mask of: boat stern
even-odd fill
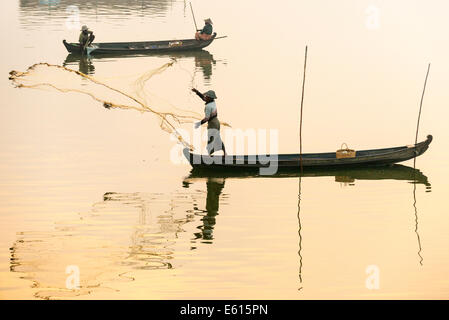
[[[68,52],[71,53],[72,51],[70,47],[70,46],[64,38],[63,43]]]
[[[416,156],[419,156],[423,154],[428,148],[433,139],[433,136],[429,134],[428,136],[427,134],[427,139],[424,141],[417,144],[416,144],[415,148],[416,148],[415,152]]]

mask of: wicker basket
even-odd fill
[[[345,143],[344,142],[341,146],[341,149],[338,149],[336,152],[336,157],[337,159],[348,158],[354,158],[356,155],[356,151],[348,148],[347,144]],[[343,146],[346,146],[346,148],[343,148]]]

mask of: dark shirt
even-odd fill
[[[83,45],[87,43],[90,39],[93,34],[92,30],[87,32],[81,32],[79,38],[79,43],[81,43]]]
[[[213,30],[213,28],[211,24],[206,24],[203,28],[201,32],[199,33],[204,34],[211,35]]]

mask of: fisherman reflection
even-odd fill
[[[90,75],[95,73],[95,67],[90,58],[87,58],[87,56],[81,56],[79,62],[79,71],[87,75]]]
[[[214,227],[216,223],[216,216],[218,215],[219,207],[219,198],[223,188],[225,184],[225,178],[217,178],[209,177],[206,183],[207,187],[206,210],[207,214],[202,218],[203,225],[198,227],[201,231],[194,234],[195,236],[195,240],[200,239],[205,240],[210,243],[213,238],[213,233]]]
[[[95,72],[95,67],[93,63],[91,58],[87,56],[83,56],[71,54],[69,54],[66,58],[63,64],[64,67],[71,66],[75,64],[76,63],[78,63],[78,67],[79,71],[80,72],[87,75],[93,75]]]
[[[212,75],[212,71],[213,65],[215,66],[217,61],[213,59],[213,55],[208,52],[209,51],[203,50],[202,50],[195,55],[195,65],[196,69],[201,69],[203,74],[204,80],[209,81]]]

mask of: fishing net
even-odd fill
[[[157,108],[150,105],[150,93],[147,87],[148,82],[156,75],[161,74],[169,68],[176,64],[177,60],[173,59],[159,67],[133,77],[135,79],[128,81],[128,88],[124,89],[123,86],[116,86],[112,84],[113,80],[102,80],[75,70],[70,69],[66,67],[47,63],[38,63],[31,66],[24,72],[15,71],[11,71],[9,78],[17,88],[31,88],[45,90],[57,91],[63,93],[77,93],[89,96],[104,107],[110,109],[115,108],[125,110],[133,110],[141,112],[148,112],[156,116],[160,121],[160,128],[166,132],[175,136],[180,143],[191,150],[194,150],[193,146],[184,139],[177,129],[180,125],[195,122],[204,118],[201,113],[186,109],[179,108],[165,100],[165,106]],[[229,126],[226,122],[221,124]]]

